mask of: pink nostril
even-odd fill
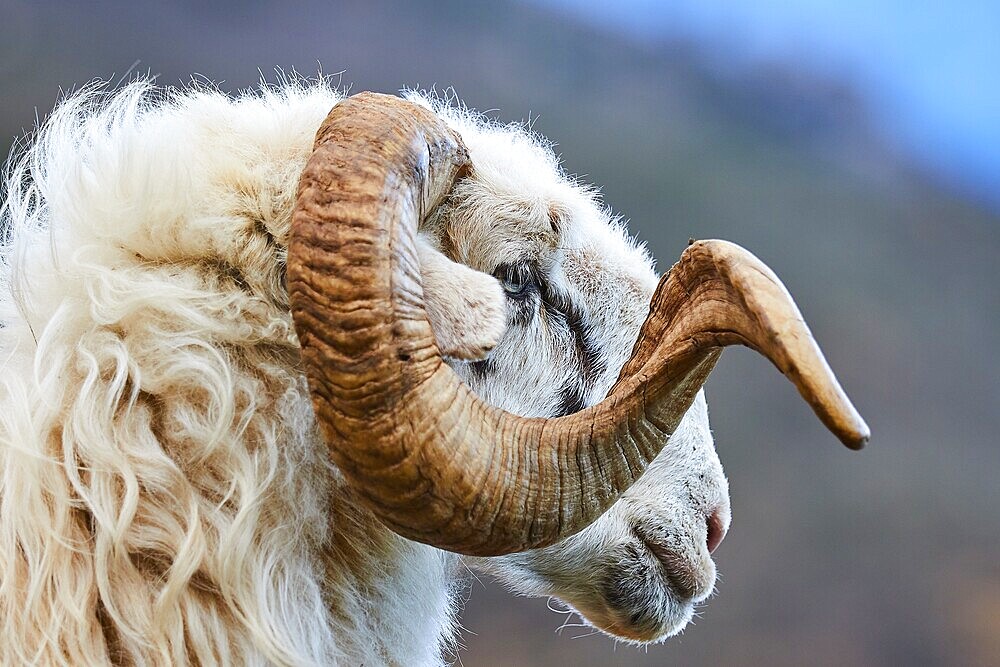
[[[713,553],[722,541],[726,534],[726,530],[724,526],[723,520],[719,512],[715,510],[707,519],[707,535],[706,542],[709,553]]]

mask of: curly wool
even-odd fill
[[[325,83],[288,83],[231,98],[206,88],[164,92],[139,81],[110,96],[94,88],[62,101],[25,155],[8,169],[2,222],[6,231],[0,310],[0,624],[0,664],[217,664],[438,663],[453,635],[452,584],[453,556],[394,536],[354,503],[316,434],[283,283],[285,248],[297,180],[321,120],[340,97]]]

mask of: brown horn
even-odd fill
[[[850,447],[861,448],[869,431],[839,386],[788,293],[768,268],[742,248],[719,240],[694,243],[660,283],[631,358],[606,400],[581,412],[556,419],[521,418],[489,406],[473,395],[441,359],[422,306],[419,266],[413,244],[419,221],[448,194],[454,180],[471,167],[461,139],[428,110],[394,97],[364,93],[337,103],[318,132],[314,152],[301,176],[289,247],[288,278],[292,310],[317,417],[333,458],[361,498],[386,525],[405,537],[471,555],[494,555],[547,545],[582,529],[603,513],[641,474],[666,443],[726,345],[744,344],[766,355],[792,381],[828,427]]]

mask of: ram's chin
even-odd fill
[[[680,602],[670,597],[646,605],[624,608],[619,608],[604,601],[589,601],[570,605],[587,624],[602,632],[627,643],[644,644],[662,642],[682,631],[694,615],[695,605],[690,602]]]

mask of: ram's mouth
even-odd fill
[[[710,596],[713,589],[715,578],[715,567],[710,557],[703,557],[699,553],[693,558],[661,543],[644,536],[638,531],[634,531],[637,538],[658,564],[667,586],[680,602],[699,603]]]
[[[692,618],[697,608],[713,593],[716,576],[715,564],[703,549],[689,551],[668,545],[666,536],[659,538],[640,536],[641,529],[633,528],[628,539],[605,551],[593,565],[593,573],[571,585],[551,579],[549,590],[534,593],[555,596],[566,604],[590,626],[627,643],[644,644],[661,642],[681,632]],[[681,538],[674,530],[670,537]]]

